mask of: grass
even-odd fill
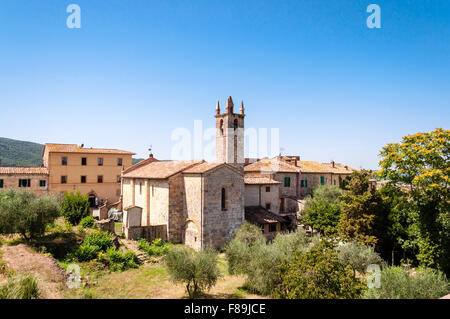
[[[95,260],[88,262],[77,262],[81,269],[82,287],[75,289],[65,289],[63,293],[64,298],[85,298],[108,299],[112,298],[125,299],[133,298],[138,299],[171,299],[188,298],[184,285],[173,283],[161,258],[157,258],[151,263],[142,265],[136,269],[131,269],[121,272],[112,272],[103,264]],[[46,234],[32,245],[33,250],[39,253],[44,253],[53,257],[62,269],[66,270],[69,265],[73,263],[66,260],[66,255],[75,245],[79,245],[86,233],[78,231],[78,227],[71,227],[63,220],[58,220],[55,224],[48,228]],[[246,278],[242,276],[229,275],[228,266],[224,253],[219,255],[218,266],[222,275],[215,286],[202,297],[205,298],[261,298],[261,296],[249,294],[243,287]],[[18,237],[8,242],[4,241],[3,244],[18,243],[22,242]],[[123,223],[115,223],[115,230],[121,232]]]
[[[88,269],[89,265],[85,264],[80,265],[83,278],[90,277],[89,283],[84,287],[77,289],[70,289],[67,298],[124,299],[176,299],[187,298],[187,294],[184,285],[180,284],[174,284],[171,280],[166,268],[161,260],[160,262],[142,266],[138,269],[133,269],[122,272],[107,272],[93,268]],[[228,266],[223,254],[220,254],[218,262],[218,266],[221,272],[222,276],[214,287],[202,297],[207,299],[216,298],[234,298],[238,299],[249,298],[261,298],[261,296],[250,294],[242,287],[246,279],[242,276],[229,275]]]

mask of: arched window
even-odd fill
[[[223,136],[223,119],[221,119],[220,122],[220,131]]]
[[[223,211],[226,210],[226,192],[225,188],[222,188],[221,193],[221,208]]]
[[[239,120],[235,119],[233,125],[235,131],[238,127],[238,121]]]

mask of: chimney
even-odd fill
[[[348,170],[348,166],[346,164],[345,169]]]
[[[335,168],[335,162],[333,161],[331,161],[332,168]]]

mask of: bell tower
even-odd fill
[[[230,95],[226,102],[225,113],[221,113],[219,100],[217,103],[216,108],[216,162],[223,162],[231,164],[244,164],[244,105],[242,100],[239,113],[234,113],[234,104]]]

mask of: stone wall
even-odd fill
[[[202,186],[203,176],[199,174],[194,175],[188,174],[184,174],[185,199],[185,219],[183,222],[184,229],[182,234],[183,238],[183,243],[195,249],[201,249],[201,225],[202,195],[203,197]]]
[[[297,195],[297,173],[279,172],[274,174],[273,179],[280,182],[279,191],[280,196],[291,196],[296,197]],[[289,187],[285,187],[285,177],[289,177],[290,179],[290,185]]]
[[[151,226],[141,226],[127,227],[123,227],[123,231],[126,238],[133,240],[137,240],[141,238],[144,238],[150,242],[160,237],[163,241],[167,241],[167,225],[153,225]]]
[[[204,175],[204,193],[203,200],[204,204],[203,215],[203,235],[202,233],[203,248],[211,245],[218,248],[224,246],[227,242],[233,238],[237,230],[244,220],[244,176],[228,167],[222,167],[212,171],[208,174]],[[226,210],[222,210],[221,205],[221,191],[223,187],[226,191]]]
[[[167,220],[168,230],[168,235],[169,241],[176,243],[181,243],[183,239],[183,235],[185,219],[184,209],[185,207],[185,194],[184,179],[182,173],[177,174],[169,178],[169,211]]]
[[[102,219],[104,220],[96,221],[95,221],[97,228],[105,232],[109,232],[113,234],[115,233],[115,223],[113,219]]]

